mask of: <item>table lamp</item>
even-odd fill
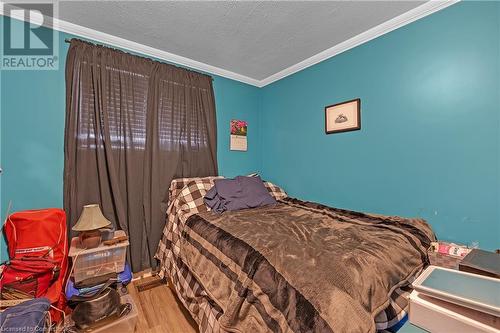
[[[102,213],[98,204],[92,204],[84,206],[81,214],[77,222],[71,230],[79,232],[79,236],[80,246],[88,249],[98,247],[101,241],[101,233],[99,229],[111,225],[110,221],[106,219]]]

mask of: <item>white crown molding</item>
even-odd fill
[[[431,0],[415,8],[351,38],[317,54],[298,63],[276,73],[262,80],[256,79],[201,62],[161,50],[106,33],[54,18],[52,28],[59,31],[71,34],[105,44],[135,52],[163,60],[167,62],[242,82],[258,87],[263,87],[281,79],[362,44],[438,11],[459,2],[461,0]],[[0,0],[0,15],[8,16],[4,9],[4,2]],[[14,19],[24,20],[24,17],[16,15],[11,15]],[[41,24],[42,22],[35,20],[31,22],[37,24]]]
[[[103,32],[82,26],[59,19],[53,17],[53,27],[47,26],[55,30],[75,35],[111,46],[120,48],[139,53],[148,56],[163,60],[167,62],[223,77],[249,84],[255,86],[259,86],[260,81],[240,74],[188,58],[164,51]],[[0,0],[0,15],[8,16],[4,9],[4,2]],[[9,15],[13,18],[24,21],[24,16],[14,15]],[[41,20],[33,19],[31,23],[41,25]]]
[[[413,9],[383,23],[349,39],[319,53],[298,63],[276,73],[264,79],[259,82],[259,87],[265,86],[302,70],[353,48],[376,38],[429,15],[454,4],[461,0],[455,0],[437,1],[431,0]]]

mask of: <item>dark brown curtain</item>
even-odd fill
[[[169,186],[172,178],[217,175],[216,148],[216,119],[214,97],[211,77],[202,74],[108,48],[73,39],[67,56],[66,71],[66,103],[64,201],[69,227],[73,226],[85,204],[99,203],[105,216],[112,221],[115,227],[126,231],[130,238],[129,259],[134,272],[155,266],[154,254],[164,228]]]

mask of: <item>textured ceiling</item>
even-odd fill
[[[60,1],[59,6],[59,18],[63,20],[123,38],[253,78],[261,80],[418,6],[424,2],[407,1],[237,1],[100,1]]]

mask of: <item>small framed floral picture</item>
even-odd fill
[[[360,112],[361,108],[361,99],[355,99],[331,105],[325,107],[325,130],[326,134],[329,134],[343,132],[359,130],[361,129],[361,116]]]

